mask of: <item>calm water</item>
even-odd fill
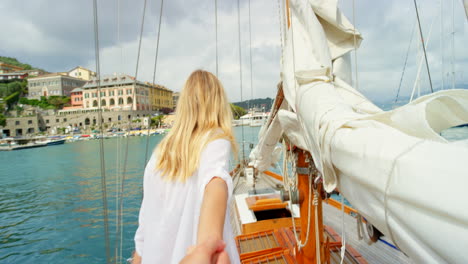
[[[6,152],[0,152],[0,263],[105,263],[106,259],[99,151],[99,141],[93,140],[40,148]],[[123,258],[129,257],[134,247],[133,236],[137,227],[137,218],[142,195],[142,175],[144,167],[146,137],[129,137],[128,161],[124,195]],[[122,161],[125,138],[104,140],[105,149],[108,207],[111,255],[113,255],[116,242],[116,175],[118,166],[117,162],[119,155]],[[244,137],[246,142],[255,142],[259,128],[244,127]],[[150,139],[150,152],[163,137],[153,135]],[[242,128],[235,128],[236,136],[241,140]],[[249,153],[248,146],[244,152]]]
[[[70,143],[56,146],[7,152],[0,152],[0,263],[105,263],[106,258],[99,153],[99,140]],[[137,217],[142,195],[142,176],[144,165],[146,137],[129,137],[128,161],[124,195],[124,224],[122,244],[124,258],[128,258],[133,250],[133,236],[137,226]],[[122,160],[125,139],[105,139],[105,150],[110,241],[111,255],[113,256],[116,243],[116,174],[119,166],[117,161]],[[442,133],[452,140],[468,137],[468,127]],[[244,127],[243,133],[246,142],[256,142],[259,128]],[[163,137],[153,135],[150,139],[150,152]],[[242,127],[236,127],[235,132],[239,142],[242,137]],[[247,143],[246,154],[250,151]]]

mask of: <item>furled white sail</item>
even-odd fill
[[[361,94],[350,86],[349,58],[346,54],[354,48],[354,34],[359,41],[360,36],[336,6],[336,1],[314,0],[305,1],[291,0],[292,24],[284,50],[283,83],[285,98],[291,110],[280,110],[275,125],[261,132],[259,144],[252,152],[252,164],[261,164],[260,171],[272,160],[268,153],[262,151],[272,146],[272,139],[278,139],[283,132],[296,144],[310,151],[317,167],[323,175],[325,190],[330,191],[337,187],[358,211],[380,230],[417,263],[463,263],[466,259],[465,251],[468,246],[468,210],[465,190],[468,185],[468,149],[465,145],[448,142],[438,135],[444,129],[468,122],[468,90],[454,90],[444,91],[421,97],[409,104],[386,113],[374,105]]]
[[[465,13],[468,20],[468,0],[464,0],[463,4],[464,2]]]

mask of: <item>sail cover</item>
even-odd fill
[[[337,7],[336,1],[324,0],[312,0],[306,1],[290,0],[291,14],[291,25],[283,55],[284,59],[282,74],[285,98],[289,106],[279,111],[272,128],[261,130],[259,144],[251,153],[252,163],[262,171],[271,160],[263,145],[285,134],[293,142],[311,152],[316,165],[323,176],[325,189],[331,191],[338,187],[342,193],[363,216],[387,236],[416,263],[461,263],[466,260],[465,251],[468,247],[468,211],[466,193],[468,182],[468,147],[458,142],[448,142],[440,136],[441,130],[468,122],[468,90],[441,91],[418,99],[405,106],[386,112],[374,105],[350,85],[349,51],[360,45],[361,37]]]

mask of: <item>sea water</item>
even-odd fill
[[[100,153],[99,140],[90,140],[40,148],[0,152],[0,263],[106,263],[106,247],[103,214],[103,195],[101,185]],[[146,136],[128,137],[128,158],[124,184],[123,206],[122,259],[130,257],[134,247],[133,237],[137,227],[138,214],[142,197],[142,180],[145,163]],[[108,217],[110,253],[113,258],[116,245],[120,250],[120,237],[116,239],[116,193],[116,187],[120,188],[116,181],[118,169],[122,170],[127,138],[113,138],[104,140],[105,173],[107,186]],[[256,143],[259,127],[235,127],[235,133],[242,153],[242,144],[246,155],[250,152],[250,143]],[[158,135],[149,137],[149,155],[164,136]]]
[[[106,243],[104,228],[100,162],[100,145],[98,139],[40,148],[0,152],[0,263],[106,263]],[[122,260],[130,256],[134,247],[133,237],[137,226],[138,213],[142,196],[142,179],[145,162],[146,137],[110,138],[104,141],[105,172],[108,207],[109,244],[111,257],[113,258],[116,246],[120,249],[120,241],[122,241]],[[124,183],[123,204],[123,226],[122,239],[116,237],[116,188],[120,187],[117,183],[117,172],[122,170],[127,139],[128,141],[128,158]],[[252,143],[256,143],[260,127],[234,127],[235,134],[240,146],[240,154],[248,155]],[[468,138],[468,126],[445,131],[441,134],[452,141]],[[158,135],[149,137],[149,154],[164,136]]]

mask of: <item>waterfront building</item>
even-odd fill
[[[0,74],[7,73],[9,73],[23,70],[23,68],[18,66],[16,66],[2,62],[0,62]]]
[[[27,77],[28,75],[28,73],[20,72],[12,72],[10,73],[0,73],[0,81],[6,81],[21,80]]]
[[[63,132],[90,133],[94,130],[99,130],[99,109],[81,109],[73,109],[61,110],[55,113],[29,111],[25,111],[20,115],[11,116],[6,119],[6,127],[0,127],[0,138],[2,133],[7,137],[30,137],[42,132],[50,134],[59,134]],[[113,111],[103,109],[102,114],[103,128],[105,130],[118,128],[127,130],[136,127],[145,127],[145,117],[151,117],[152,111]]]
[[[77,78],[88,81],[91,80],[96,77],[96,72],[94,72],[90,70],[80,66],[77,66],[68,72],[68,75],[72,77]]]
[[[100,94],[98,94],[98,84],[96,79],[87,82],[83,87],[83,109],[97,109],[100,107],[103,109],[115,111],[126,110],[136,110],[155,111],[164,108],[172,108],[172,91],[160,85],[156,85],[137,81],[131,76],[123,74],[116,74],[112,75],[101,77],[100,88]]]
[[[66,73],[51,73],[28,79],[28,87],[29,91],[28,96],[29,99],[40,99],[41,96],[49,97],[50,96],[70,96],[71,92],[74,88],[83,86],[86,82],[84,80],[68,76]]]
[[[173,107],[174,111],[177,105],[178,99],[179,101],[180,92],[174,92],[172,96],[173,100]]]
[[[37,69],[33,69],[29,70],[22,70],[14,73],[27,73],[30,78],[34,76],[34,77],[46,74],[48,74],[49,73],[43,70]]]
[[[71,106],[64,107],[63,110],[78,109],[84,108],[83,107],[83,89],[81,88],[76,88],[71,91],[71,98],[70,100]]]

